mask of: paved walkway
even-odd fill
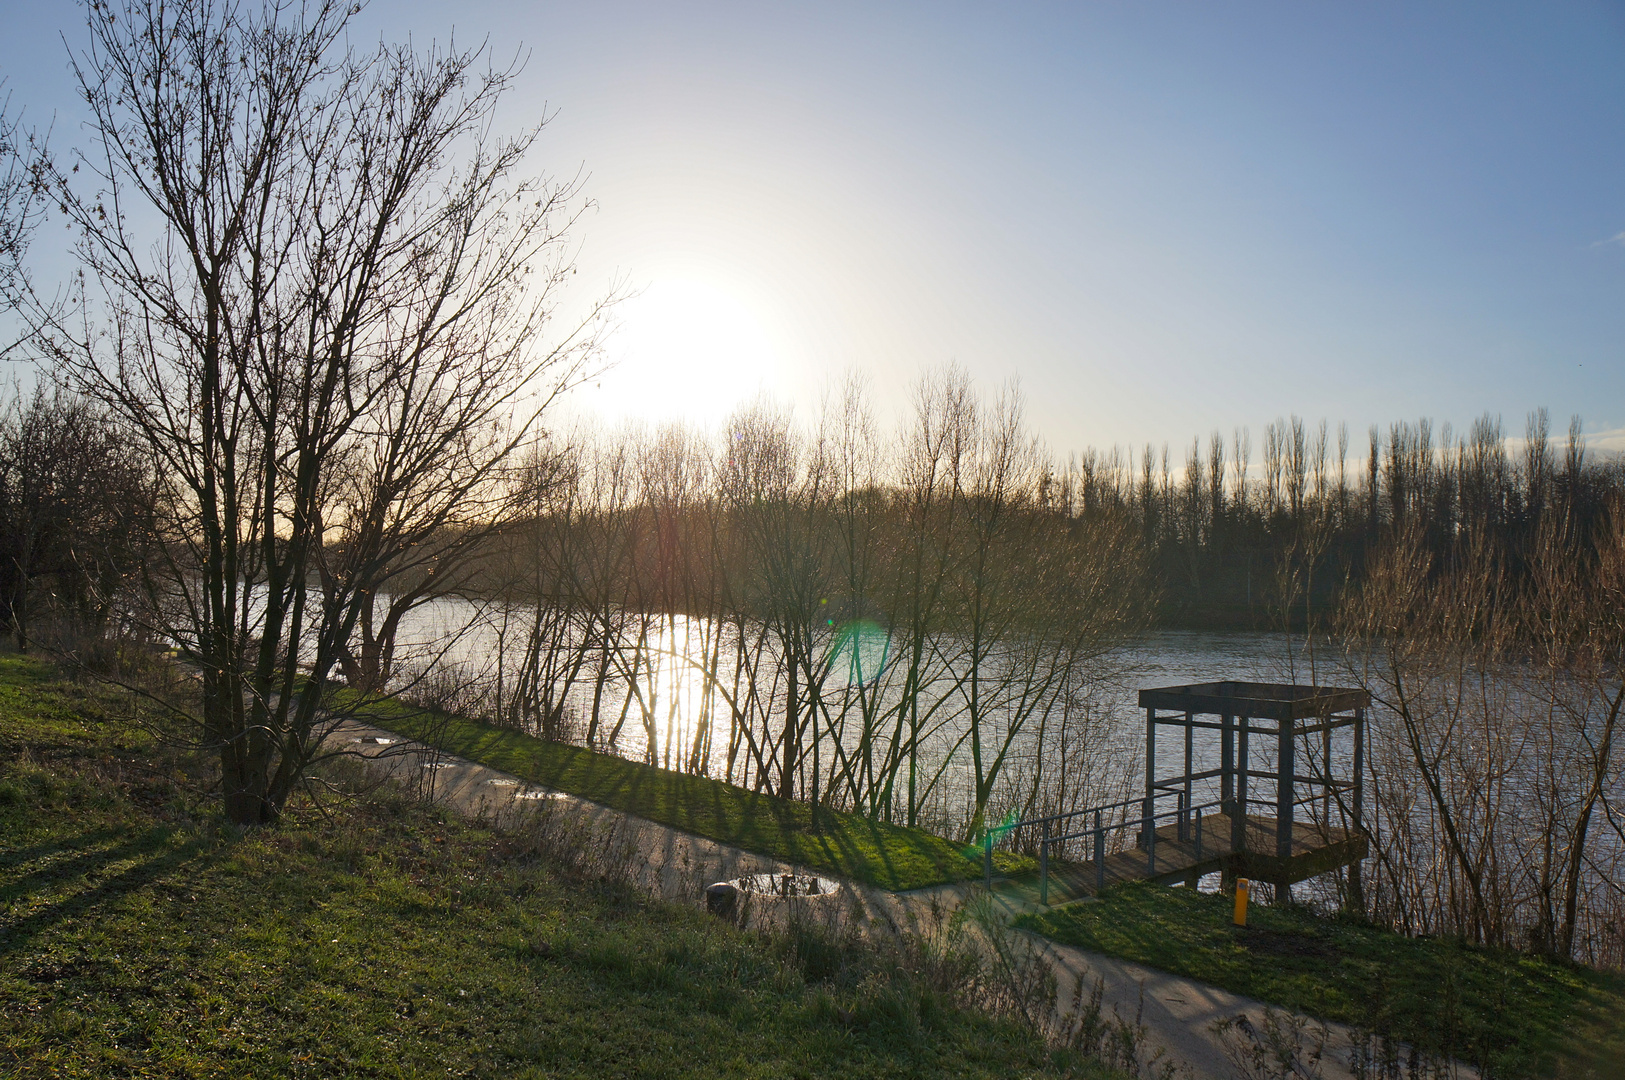
[[[331,737],[362,755],[371,776],[396,779],[460,814],[491,823],[500,830],[521,831],[541,818],[578,831],[566,840],[580,857],[599,860],[643,888],[674,902],[702,905],[705,885],[757,873],[806,873],[805,869],[643,819],[580,797],[538,789],[500,771],[416,744],[385,730],[348,720]],[[1267,1007],[1263,1003],[1142,965],[1060,944],[1036,935],[1013,931],[1031,944],[1054,966],[1058,981],[1057,1010],[1069,1010],[1083,981],[1082,1000],[1100,983],[1103,1011],[1145,1025],[1144,1058],[1158,1053],[1190,1077],[1227,1079],[1239,1075],[1210,1026],[1216,1021],[1242,1015],[1262,1030]],[[836,920],[857,917],[863,926],[928,930],[960,907],[987,898],[993,912],[1005,922],[1036,907],[1028,889],[995,885],[991,893],[978,881],[897,893],[844,881],[841,890],[831,895],[786,901],[754,899],[747,907],[745,921],[759,924],[784,917],[793,909],[803,916]],[[1339,1025],[1325,1025],[1332,1043],[1319,1072],[1294,1074],[1340,1080],[1354,1075],[1345,1065],[1351,1032]]]

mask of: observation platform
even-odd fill
[[[1363,823],[1363,778],[1368,692],[1358,689],[1309,685],[1224,681],[1144,689],[1138,699],[1146,714],[1144,795],[1139,799],[1022,821],[1003,830],[1006,843],[1019,838],[1038,851],[1040,864],[1035,898],[1041,905],[1085,897],[1119,881],[1194,882],[1205,873],[1221,872],[1228,886],[1237,876],[1268,882],[1287,900],[1293,884],[1346,866],[1356,905],[1361,897],[1360,864],[1369,851]],[[1183,766],[1171,774],[1159,774],[1158,734],[1175,728]],[[1211,751],[1203,755],[1218,767],[1197,769],[1197,735]],[[984,839],[989,874],[993,838]],[[1081,847],[1086,859],[1066,858]]]

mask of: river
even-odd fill
[[[1022,714],[1003,771],[1002,814],[1045,787],[1069,809],[1089,800],[1110,801],[1136,792],[1143,779],[1144,715],[1135,702],[1141,688],[1218,680],[1309,682],[1314,668],[1300,638],[1269,633],[1162,630],[1146,633],[1088,662],[1083,685]],[[586,676],[570,681],[562,696],[560,737],[583,742],[597,701],[596,743],[608,746],[606,734],[618,728],[611,750],[628,758],[745,781],[737,739],[730,770],[730,694],[742,702],[735,663],[717,659],[719,629],[705,620],[670,615],[648,627],[641,643],[629,636],[616,672],[601,688]],[[526,638],[534,609],[485,607],[449,598],[420,608],[403,628],[399,648],[403,670],[420,672],[433,661],[438,691],[447,695],[458,682],[463,708],[494,713],[498,671],[502,676],[502,702],[511,703],[526,661]],[[835,715],[862,710],[853,684],[868,683],[879,711],[896,705],[896,687],[887,680],[899,664],[888,635],[872,628],[829,633],[830,673],[823,695]],[[973,801],[974,779],[964,728],[951,717],[922,741],[921,757],[940,778],[928,802],[939,827],[963,819]],[[782,714],[780,673],[758,670],[758,735],[765,743]],[[1158,740],[1159,776],[1182,770],[1183,739],[1177,731],[1163,729]],[[1198,770],[1217,766],[1217,739],[1197,737],[1195,751]],[[862,717],[835,729],[849,754],[861,744]],[[952,669],[943,665],[927,688],[939,698],[951,696]],[[1001,740],[1007,730],[995,709],[984,737]],[[738,631],[722,631],[721,653],[732,654],[740,647]],[[1255,768],[1271,768],[1274,749],[1259,747]],[[1081,768],[1070,786],[1043,774]],[[1338,683],[1334,668],[1322,662],[1318,672],[1321,683]],[[706,672],[734,673],[721,685]]]

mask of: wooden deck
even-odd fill
[[[1368,850],[1365,837],[1338,829],[1294,821],[1290,854],[1284,859],[1277,856],[1277,820],[1271,816],[1248,815],[1245,851],[1232,851],[1232,823],[1230,817],[1212,813],[1201,818],[1200,859],[1196,835],[1197,823],[1192,823],[1186,840],[1180,840],[1176,824],[1157,828],[1153,860],[1142,846],[1107,855],[1103,861],[1105,886],[1127,881],[1152,881],[1171,885],[1215,871],[1278,884],[1292,884],[1365,858]],[[1094,895],[1100,879],[1094,861],[1073,862],[1050,859],[1048,903],[1054,905]],[[1037,903],[1040,884],[1037,874],[1024,875],[1008,884]]]

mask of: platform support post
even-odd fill
[[[1149,851],[1154,843],[1153,799],[1154,793],[1156,748],[1155,743],[1156,713],[1154,708],[1146,708],[1145,786],[1143,808],[1143,846]]]
[[[1352,769],[1353,773],[1353,827],[1356,835],[1364,835],[1363,812],[1363,784],[1365,725],[1365,709],[1359,706],[1355,711],[1355,718],[1353,726],[1354,740]],[[1361,914],[1365,912],[1362,865],[1358,859],[1351,864],[1349,873],[1350,899],[1355,910]]]
[[[1180,818],[1180,839],[1185,842],[1189,841],[1189,822],[1190,810],[1193,805],[1193,754],[1194,714],[1188,710],[1185,714],[1184,749],[1184,812]]]
[[[1295,723],[1290,720],[1281,720],[1279,724],[1278,744],[1276,856],[1284,860],[1290,857],[1293,835],[1295,772]]]

